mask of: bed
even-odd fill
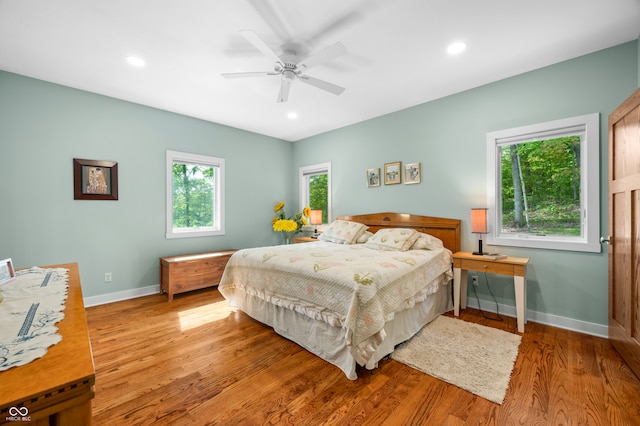
[[[229,259],[218,288],[231,306],[238,308],[253,318],[271,327],[279,334],[341,369],[349,379],[355,380],[357,364],[369,369],[376,369],[380,360],[391,353],[396,345],[408,339],[434,318],[451,309],[452,252],[460,251],[460,220],[394,213],[376,213],[372,214],[338,217],[319,238],[318,242],[246,249],[240,250]]]

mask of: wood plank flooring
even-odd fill
[[[444,425],[640,425],[640,382],[606,340],[530,322],[526,326],[512,378],[504,403],[500,406],[389,359],[382,361],[378,370],[359,369],[357,381],[349,381],[340,370],[304,350],[241,312],[230,309],[216,288],[176,296],[170,304],[164,295],[155,295],[86,309],[96,371],[95,398],[93,402],[94,425]],[[462,312],[461,319],[514,332],[517,328],[515,318],[505,317],[502,322],[485,319],[478,310],[468,309]]]

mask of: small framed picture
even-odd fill
[[[421,165],[418,161],[417,163],[409,163],[404,166],[404,184],[416,184],[421,182]]]
[[[401,162],[394,162],[390,163],[386,163],[384,166],[384,181],[385,185],[400,184],[401,182]]]
[[[73,158],[74,188],[74,199],[79,200],[118,200],[118,163],[110,161],[101,161],[78,159]]]
[[[380,186],[380,168],[370,168],[366,170],[367,183],[368,187],[375,187]]]
[[[15,279],[15,271],[12,262],[11,258],[0,261],[0,285],[5,284]]]

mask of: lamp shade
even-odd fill
[[[472,208],[471,211],[471,232],[476,233],[487,234],[487,208]]]
[[[314,225],[318,225],[322,224],[322,210],[311,210],[310,215],[310,224]]]

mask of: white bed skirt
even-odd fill
[[[290,309],[278,306],[235,289],[232,294],[226,295],[230,306],[238,308],[256,320],[271,327],[280,335],[298,344],[307,350],[341,369],[350,380],[357,379],[355,358],[346,343],[345,330],[314,319]],[[418,303],[412,308],[396,313],[394,319],[386,322],[384,329],[386,336],[364,366],[368,369],[377,368],[379,361],[393,351],[395,346],[407,340],[416,333],[425,325],[441,314],[453,309],[450,285],[444,285],[435,293],[428,296],[426,300]]]

